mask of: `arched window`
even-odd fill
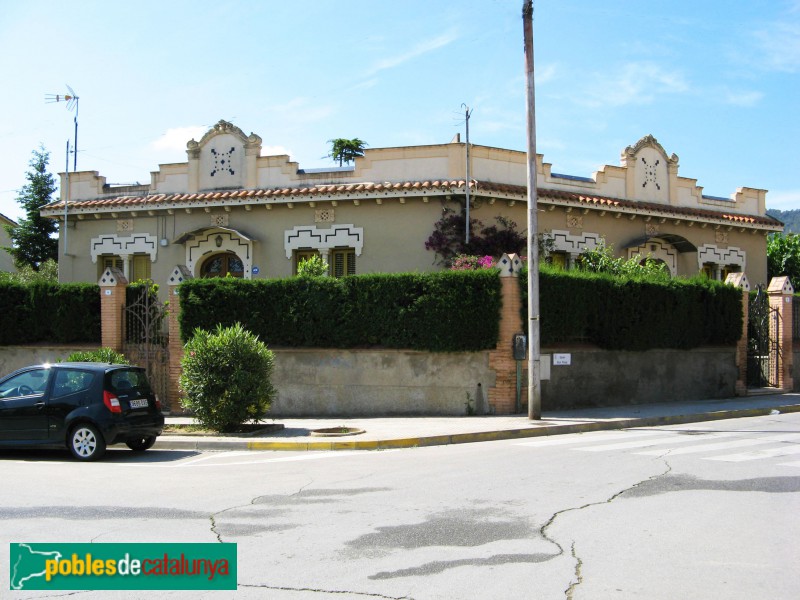
[[[244,268],[242,260],[235,254],[231,252],[228,252],[214,255],[205,260],[201,267],[201,277],[205,278],[230,276],[241,278],[244,276]]]

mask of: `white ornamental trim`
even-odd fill
[[[291,230],[286,230],[284,236],[284,245],[287,259],[291,259],[293,251],[304,248],[311,248],[319,250],[330,249],[341,247],[353,247],[357,256],[361,255],[363,248],[364,230],[360,227],[356,227],[352,224],[343,224],[334,226],[328,229],[320,229],[315,226],[296,226]]]
[[[99,256],[104,255],[111,255],[128,256],[134,254],[149,254],[152,262],[155,262],[158,249],[157,238],[153,235],[142,233],[129,236],[121,236],[114,234],[108,234],[93,238],[90,243],[90,255],[93,263],[96,263]]]
[[[707,244],[698,248],[698,269],[702,269],[703,265],[707,263],[711,263],[723,266],[730,266],[732,265],[739,266],[743,272],[746,271],[746,252],[740,248],[736,247],[721,248],[712,244]]]

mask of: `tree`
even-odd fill
[[[488,256],[498,258],[505,253],[523,254],[527,247],[527,234],[517,229],[517,225],[513,220],[500,216],[495,217],[497,224],[486,227],[478,219],[470,218],[470,228],[473,233],[468,244],[465,240],[466,214],[464,210],[457,212],[448,207],[443,210],[442,217],[435,223],[434,230],[425,243],[425,248],[437,254],[443,266],[450,268],[458,255]]]
[[[37,271],[47,259],[58,260],[58,239],[51,236],[57,231],[57,222],[40,216],[40,209],[51,202],[56,189],[55,179],[47,170],[49,154],[42,146],[38,151],[34,150],[30,164],[31,170],[26,173],[28,183],[22,188],[17,200],[26,212],[26,217],[20,220],[16,227],[7,225],[6,230],[12,240],[12,246],[3,248],[12,255],[16,267],[20,269],[27,265]]]
[[[800,235],[790,234],[774,234],[768,237],[767,248],[767,269],[768,279],[778,276],[788,276],[793,285],[800,285]]]
[[[368,144],[358,138],[349,139],[343,138],[338,138],[327,141],[331,144],[331,150],[328,156],[335,161],[338,161],[340,167],[354,161],[356,157],[362,157],[364,154],[364,149]]]

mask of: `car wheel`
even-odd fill
[[[130,449],[136,452],[141,452],[145,451],[149,449],[154,445],[156,440],[156,436],[147,436],[128,440],[126,444]]]
[[[105,452],[106,448],[106,444],[104,439],[95,426],[85,423],[81,423],[71,430],[68,440],[69,449],[75,458],[82,461],[91,461],[99,459]]]

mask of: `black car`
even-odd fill
[[[99,459],[104,453],[108,444],[125,443],[134,451],[144,451],[151,448],[163,430],[164,420],[160,403],[150,386],[143,368],[133,366],[98,363],[59,363],[26,367],[0,379],[0,447],[67,447],[78,460],[89,461]]]

